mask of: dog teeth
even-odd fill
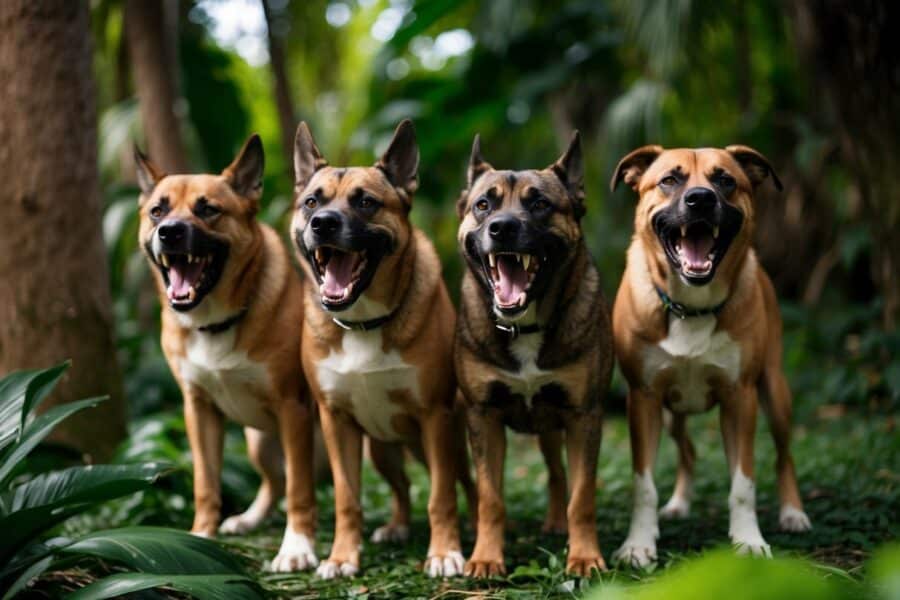
[[[687,226],[685,225],[681,225],[680,232],[681,230],[681,237],[686,237],[687,231]]]
[[[717,239],[719,236],[719,226],[714,226],[713,229],[713,235],[714,239]]]
[[[489,253],[488,257],[489,259],[489,263],[491,268],[495,268],[496,266],[496,255],[493,253]]]
[[[194,287],[195,286],[190,286],[189,290],[188,291],[188,301],[193,302],[196,297],[196,291]]]
[[[169,260],[167,256],[168,255],[162,254],[160,256],[160,260],[163,265],[165,268],[169,268]]]
[[[531,258],[532,258],[530,254],[526,254],[522,255],[522,263],[525,269],[528,270],[530,266],[531,262]]]

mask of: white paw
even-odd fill
[[[405,542],[409,536],[409,527],[404,525],[384,525],[376,529],[371,536],[371,540],[373,543],[396,542]]]
[[[348,562],[340,562],[328,560],[321,563],[315,572],[321,579],[333,579],[339,577],[350,577],[354,575],[358,572],[358,567]]]
[[[443,556],[431,556],[427,558],[423,570],[431,577],[450,577],[462,575],[465,562],[465,559],[459,551],[452,551]]]
[[[785,505],[780,509],[779,524],[781,530],[789,532],[803,532],[812,529],[811,521],[804,511],[789,505]]]
[[[278,553],[269,565],[269,570],[273,572],[289,572],[306,570],[319,564],[311,541],[305,534],[293,532],[288,526],[283,541]]]
[[[212,534],[205,532],[195,532],[191,531],[190,534],[200,538],[211,539],[215,536]]]
[[[635,568],[643,569],[656,562],[657,556],[655,542],[650,542],[637,540],[633,540],[629,538],[623,544],[613,555],[613,561],[616,563],[622,563]]]
[[[690,504],[685,498],[674,496],[659,510],[659,516],[664,519],[683,519],[689,516],[690,512]]]
[[[772,558],[771,547],[766,543],[762,537],[752,539],[742,540],[735,538],[731,540],[737,554],[741,556],[747,555],[761,557]]]
[[[244,515],[233,515],[222,522],[219,528],[219,533],[225,535],[239,535],[247,533],[251,531],[257,527],[260,523],[244,518]]]

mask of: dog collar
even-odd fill
[[[242,320],[247,313],[248,309],[245,307],[236,314],[220,322],[199,327],[198,330],[207,333],[216,334],[224,332]]]
[[[715,306],[707,308],[697,309],[693,309],[673,300],[660,287],[655,287],[661,301],[667,312],[672,314],[681,320],[691,317],[695,317],[711,315],[717,316],[721,311],[728,299]]]
[[[332,321],[340,327],[346,330],[365,331],[369,331],[380,327],[392,319],[396,312],[396,311],[388,314],[374,319],[363,321],[348,321],[340,319],[336,317],[332,317]]]
[[[514,340],[523,334],[538,333],[541,329],[539,324],[535,323],[528,325],[520,326],[515,323],[503,324],[498,321],[495,321],[495,327],[509,335],[510,339]]]

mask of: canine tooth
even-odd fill
[[[195,289],[192,285],[189,289],[188,294],[188,300],[192,302],[195,299],[196,295],[196,291]]]
[[[714,239],[717,239],[719,236],[719,226],[714,226],[713,229],[713,235]]]
[[[520,307],[525,305],[526,299],[526,294],[522,293],[519,298],[517,303]]]
[[[168,258],[165,254],[161,254],[160,256],[160,260],[164,267],[169,268],[169,262]]]
[[[515,258],[518,263],[522,264],[523,260],[523,255],[518,253],[514,253]]]
[[[687,226],[685,225],[681,225],[681,229],[680,227],[682,237],[686,237],[687,230]]]
[[[496,266],[496,257],[494,253],[489,253],[489,263],[491,268],[495,268]]]
[[[530,254],[526,254],[522,255],[522,262],[525,269],[528,270],[530,266],[532,258]]]

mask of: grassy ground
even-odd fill
[[[348,580],[323,581],[310,574],[262,574],[261,583],[274,594],[286,597],[450,597],[466,595],[489,598],[576,597],[588,586],[649,581],[674,565],[727,542],[727,495],[729,483],[715,413],[694,418],[689,424],[698,450],[696,493],[691,516],[683,521],[661,523],[660,563],[654,573],[615,569],[590,582],[575,581],[564,576],[565,537],[540,535],[540,527],[546,504],[546,473],[532,437],[512,435],[506,463],[506,493],[508,520],[506,546],[507,577],[484,582],[464,579],[430,580],[419,571],[429,541],[425,508],[428,488],[426,473],[419,465],[410,465],[414,506],[412,537],[406,544],[376,545],[366,542],[362,554],[362,575]],[[773,450],[766,426],[760,425],[757,444],[758,506],[761,528],[776,555],[802,556],[820,564],[823,577],[865,578],[861,564],[878,544],[897,537],[900,512],[900,440],[892,417],[843,416],[835,419],[811,419],[814,424],[796,428],[794,448],[802,494],[815,529],[803,535],[777,533],[778,510],[773,471]],[[626,535],[630,511],[630,467],[627,428],[622,418],[609,418],[605,426],[597,491],[599,540],[607,561]],[[259,534],[226,540],[232,548],[248,557],[256,568],[276,553],[284,523],[276,519]],[[369,534],[389,516],[389,491],[367,464],[364,476],[365,535]],[[328,556],[333,528],[333,506],[330,488],[319,491],[320,523],[317,542],[320,557]],[[662,445],[656,471],[661,502],[670,494],[674,480],[675,446],[667,439]],[[463,526],[464,553],[470,552],[474,541],[471,528]]]

